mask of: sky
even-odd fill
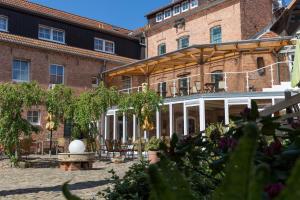
[[[140,27],[145,25],[147,22],[145,15],[155,9],[165,5],[171,2],[171,0],[29,0],[32,2],[36,3],[68,12],[82,16],[94,19],[108,23],[117,26],[133,30]]]

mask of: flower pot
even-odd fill
[[[148,151],[148,159],[150,163],[150,164],[154,164],[158,162],[159,162],[160,158],[158,156],[158,151]]]

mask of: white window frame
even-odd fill
[[[191,0],[190,3],[190,9],[192,9],[198,7],[199,1],[197,0]],[[193,6],[193,2],[196,2],[195,6],[194,4]]]
[[[188,36],[183,36],[177,39],[177,44],[178,42],[177,47],[178,45],[178,50],[186,48],[190,46],[190,36],[186,35]],[[184,39],[188,39],[188,46],[186,47],[182,47],[182,42],[180,42]]]
[[[39,39],[49,41],[58,43],[63,44],[65,44],[65,30],[55,28],[43,25],[39,25],[38,32],[38,37]],[[39,30],[40,32],[40,26],[41,28],[50,29],[50,39],[46,38],[40,37]],[[56,31],[63,32],[63,40],[62,42],[57,40],[54,40],[53,37],[53,31]]]
[[[0,29],[0,31],[4,32],[8,32],[8,17],[3,15],[0,15],[0,18],[6,20],[6,29]]]
[[[164,11],[164,19],[168,19],[172,17],[172,9],[170,8]],[[170,14],[171,15],[166,17],[166,13],[169,12]]]
[[[164,17],[164,13],[162,12],[160,12],[156,14],[156,22],[159,22],[163,21]],[[161,16],[161,18],[158,17]]]
[[[190,6],[190,5],[189,1],[185,1],[181,3],[181,12],[187,12],[189,10]],[[188,8],[184,10],[183,5],[186,4],[187,4]]]
[[[49,70],[49,84],[55,85],[64,84],[65,82],[64,83],[65,75],[65,69],[64,65],[58,64],[53,64],[55,63],[51,64],[50,63]],[[52,76],[51,71],[51,66],[55,66],[62,67],[63,71],[62,83],[51,83],[51,74]],[[57,77],[57,74],[56,75]]]
[[[181,6],[179,3],[177,6],[176,4],[173,8],[173,16],[178,15],[181,13]],[[175,12],[177,7],[178,9],[179,7],[179,12]]]
[[[115,42],[113,41],[107,40],[100,38],[95,37],[94,40],[94,50],[97,51],[111,54],[115,54]],[[96,40],[99,40],[103,42],[103,46],[102,49],[96,49],[96,45],[95,44]],[[112,52],[108,51],[106,51],[106,43],[112,43],[113,45],[113,50]]]
[[[30,82],[30,62],[27,60],[17,59],[13,59],[12,66],[12,81],[14,82],[21,83],[25,83]],[[14,61],[27,62],[28,64],[28,73],[27,77],[28,77],[27,79],[29,80],[21,80],[15,79],[13,78],[14,72]]]
[[[41,112],[38,110],[28,110],[26,114],[26,118],[29,123],[35,126],[37,126],[41,125]],[[29,121],[28,117],[28,113],[30,112],[37,112],[38,114],[38,122],[33,122]],[[30,117],[33,118],[33,115]]]

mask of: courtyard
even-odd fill
[[[98,192],[103,191],[111,183],[107,179],[111,177],[111,175],[108,171],[112,169],[116,171],[117,175],[122,176],[133,162],[128,162],[120,164],[113,164],[109,162],[100,161],[96,161],[93,166],[93,170],[67,172],[55,167],[56,159],[54,155],[50,160],[48,156],[38,157],[32,158],[34,165],[30,168],[11,168],[9,160],[6,159],[0,160],[0,175],[1,179],[0,186],[0,200],[20,200],[18,199],[26,200],[41,199],[46,200],[50,199],[55,200],[59,200],[64,199],[62,192],[62,184],[70,180],[69,187],[72,193],[84,199],[101,199],[101,197],[96,196]],[[53,168],[49,168],[49,162],[51,167]],[[45,165],[48,164],[48,167]]]

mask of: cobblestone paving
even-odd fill
[[[114,169],[118,175],[123,176],[129,166],[133,164],[133,162],[129,162],[121,164],[114,164],[106,162],[98,162],[94,163],[93,170],[83,171],[65,172],[57,168],[26,168],[28,169],[10,168],[6,160],[0,162],[0,200],[12,200],[16,199],[29,200],[36,199],[49,200],[47,199],[56,200],[63,200],[64,198],[61,191],[61,187],[64,182],[71,180],[69,184],[69,189],[75,194],[79,196],[83,199],[100,199],[99,197],[95,197],[98,192],[106,188],[110,182],[105,179],[111,177],[111,174],[107,172],[112,169]]]

